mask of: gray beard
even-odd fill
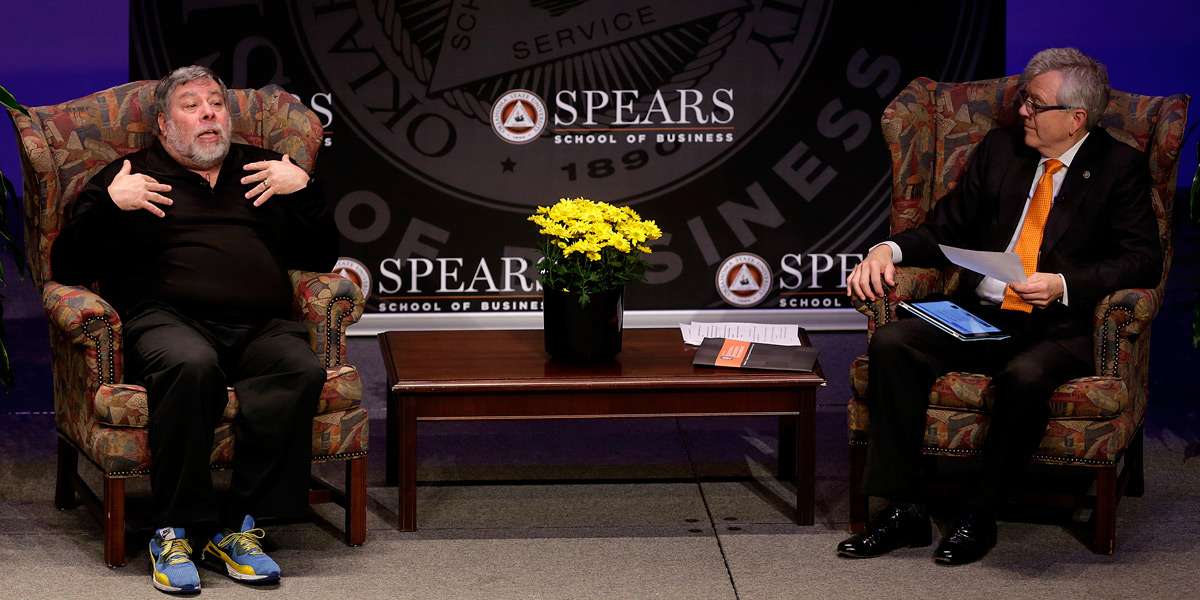
[[[221,134],[221,141],[214,146],[201,145],[194,138],[186,139],[173,122],[168,121],[164,133],[165,142],[174,153],[176,159],[181,165],[190,170],[208,170],[219,166],[227,155],[231,145],[227,129],[219,125],[212,127]]]

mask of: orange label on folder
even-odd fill
[[[743,363],[751,342],[731,339],[726,339],[717,357],[717,361],[728,361],[733,364],[739,366]]]

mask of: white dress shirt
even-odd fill
[[[1052,158],[1043,156],[1040,160],[1032,182],[1019,221],[1004,252],[1013,252],[1018,241],[1024,220],[1039,181],[1045,170],[1045,162]],[[1064,166],[1052,176],[1053,191],[1051,208],[1057,199],[1067,172],[1073,159],[1081,145],[1091,132],[1084,135],[1070,148],[1057,158]],[[999,280],[985,276],[976,289],[977,295],[985,302],[1001,304],[1003,300],[1006,284]],[[886,241],[871,247],[872,250],[882,244],[888,245],[893,250],[893,263],[899,265],[904,257],[897,243]],[[1066,279],[1062,274],[1058,274],[1063,283],[1063,294],[1059,301],[1065,306],[1068,302]]]

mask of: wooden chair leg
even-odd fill
[[[125,496],[124,478],[111,478],[106,475],[104,479],[103,521],[104,537],[104,552],[106,564],[110,566],[123,566],[125,562],[125,508],[124,504]]]
[[[346,468],[345,536],[347,545],[355,546],[364,544],[366,536],[367,457],[363,456],[347,461]]]
[[[1144,474],[1144,446],[1143,431],[1139,428],[1135,436],[1131,439],[1124,456],[1126,474],[1127,479],[1125,495],[1131,497],[1142,497],[1145,489]]]
[[[58,448],[56,482],[54,500],[55,507],[61,510],[70,509],[76,507],[76,495],[71,481],[77,472],[78,464],[78,451],[67,441],[63,437],[58,437]]]
[[[1113,554],[1115,547],[1115,528],[1117,499],[1117,478],[1115,465],[1108,465],[1097,469],[1095,524],[1095,539],[1093,545],[1093,552],[1100,554]]]
[[[869,514],[869,497],[861,493],[861,485],[866,463],[866,444],[850,444],[849,506],[849,531],[853,533],[860,533],[864,531]]]

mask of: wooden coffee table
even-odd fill
[[[509,419],[717,416],[777,415],[781,417],[780,460],[781,476],[794,469],[796,480],[796,520],[801,526],[814,523],[815,387],[826,384],[819,363],[811,373],[696,367],[691,363],[697,347],[685,344],[678,329],[625,329],[622,352],[612,361],[584,366],[556,363],[545,353],[542,330],[442,331],[392,331],[378,336],[388,376],[387,433],[386,445],[388,482],[399,486],[399,530],[412,532],[416,527],[417,421]]]

